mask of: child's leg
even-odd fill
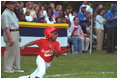
[[[46,69],[46,65],[44,60],[39,56],[38,55],[36,61],[37,67],[37,69],[31,74],[30,78],[33,78],[38,77],[43,78],[44,74],[45,76]]]
[[[36,75],[39,70],[38,67],[37,67],[35,71],[30,75],[30,78],[35,78]]]
[[[36,75],[38,77],[43,78],[44,74],[45,76],[46,70],[46,65],[44,59],[42,59],[39,55],[38,58],[36,62],[39,70]]]
[[[51,65],[51,63],[46,63],[46,69],[48,69]]]

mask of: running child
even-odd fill
[[[44,31],[44,34],[46,38],[39,39],[28,43],[21,47],[21,49],[23,49],[29,46],[33,45],[37,45],[38,46],[40,51],[37,57],[36,61],[37,67],[35,71],[28,77],[31,78],[43,78],[43,77],[45,74],[48,67],[50,67],[51,63],[52,60],[54,56],[57,56],[58,58],[60,50],[60,46],[59,42],[56,41],[56,40],[58,36],[58,32],[57,34],[58,30],[54,27],[52,26],[48,26]]]

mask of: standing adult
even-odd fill
[[[77,15],[79,19],[79,23],[84,33],[87,34],[87,33],[86,29],[88,20],[86,16],[86,6],[82,6],[81,8],[81,12],[78,12]]]
[[[115,11],[113,15],[114,19],[114,24],[113,22],[114,26],[113,24],[114,28],[113,27],[114,31],[114,48],[117,47],[117,5],[116,4],[112,4],[112,8],[113,7]]]
[[[105,18],[103,17],[104,13],[104,10],[103,9],[99,9],[98,11],[98,15],[96,17],[96,21],[95,25],[96,27],[97,41],[97,45],[96,50],[102,50],[103,42],[104,32],[104,28]]]
[[[106,22],[107,20],[106,25],[107,39],[107,53],[113,53],[115,49],[115,45],[114,36],[114,23],[117,19],[117,17],[114,17],[115,12],[116,8],[115,9],[114,5],[111,5],[111,8],[108,12],[107,10],[106,17]]]
[[[18,20],[14,12],[13,13],[15,6],[15,1],[6,1],[6,8],[3,13],[1,17],[2,18],[1,20],[2,28],[4,32],[3,34],[4,40],[6,44],[6,49],[4,57],[4,72],[12,73],[15,72],[24,72],[23,70],[19,70],[21,69],[20,64],[20,50],[19,46],[20,40],[19,29]]]

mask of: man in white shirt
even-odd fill
[[[17,72],[24,72],[24,71],[19,69],[21,68],[20,65],[20,50],[19,46],[21,39],[20,41],[19,27],[18,20],[14,12],[15,5],[15,1],[6,1],[6,8],[2,14],[1,19],[1,25],[4,32],[3,34],[4,40],[6,44],[6,48],[4,58],[4,72],[10,73]]]

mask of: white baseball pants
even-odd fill
[[[42,77],[46,74],[46,70],[49,66],[50,68],[51,63],[46,63],[43,58],[38,55],[36,61],[37,67],[35,71],[30,75],[30,78],[35,78],[36,76],[42,78],[44,78]]]

